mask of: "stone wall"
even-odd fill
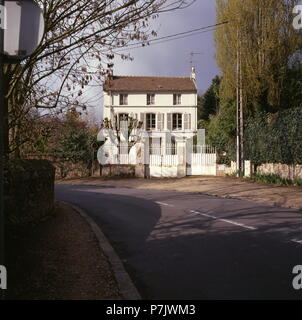
[[[217,165],[217,175],[220,176],[224,176],[228,175],[231,176],[236,174],[237,170],[236,166],[236,162],[232,161],[230,166],[224,165]]]
[[[54,166],[56,170],[55,177],[56,180],[68,179],[79,178],[83,178],[91,176],[100,176],[100,167],[98,162],[94,160],[93,167],[91,167],[91,162],[89,165],[85,163],[81,162],[75,163],[67,159],[60,159],[48,154],[31,154],[26,156],[27,159],[31,159],[40,160],[45,159],[51,162],[53,166]]]
[[[136,175],[136,170],[134,165],[119,165],[115,164],[117,165],[107,165],[101,166],[100,173],[102,177],[135,177]]]
[[[279,164],[267,163],[257,167],[257,173],[264,174],[274,174],[278,175],[283,178],[294,180],[295,179],[302,179],[302,165],[293,165]]]
[[[136,177],[136,172],[134,165],[120,165],[116,164],[110,165],[105,165],[101,166],[96,159],[91,166],[91,162],[90,164],[80,162],[76,163],[66,159],[59,159],[53,156],[45,154],[39,155],[27,155],[27,158],[32,159],[46,159],[52,163],[56,170],[55,178],[56,180],[69,179],[92,177],[108,177],[112,176],[129,177]]]
[[[30,223],[37,223],[52,214],[54,207],[54,191],[55,169],[48,160],[11,160],[5,171],[5,186],[4,190],[5,194],[5,211],[6,223],[10,225],[18,225]]]
[[[56,160],[52,162],[52,163],[56,169],[56,180],[67,179],[79,178],[83,178],[91,176],[95,177],[100,176],[100,166],[98,162],[94,160],[93,167],[82,162],[76,163],[67,160],[63,160],[57,159]]]
[[[280,164],[266,163],[256,167],[256,172],[260,174],[275,174],[283,178],[292,180],[297,179],[302,179],[302,165],[292,165]],[[232,175],[236,174],[236,162],[232,161],[231,166],[221,165],[217,165],[217,175],[219,176]],[[245,177],[249,177],[255,172],[253,163],[249,161],[245,161]]]

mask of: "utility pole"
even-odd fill
[[[243,106],[243,92],[242,73],[242,69],[241,40],[240,35],[238,30],[237,32],[237,50],[236,73],[236,101],[237,105],[236,116],[237,127],[236,142],[236,164],[237,178],[244,172],[244,129]]]
[[[244,175],[245,168],[244,153],[244,122],[243,103],[243,88],[242,69],[242,62],[241,45],[240,47],[239,66],[240,72],[239,77],[240,87],[239,91],[240,101],[239,115],[240,135],[240,150],[241,156],[240,154],[241,166],[241,171]]]

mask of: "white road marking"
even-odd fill
[[[172,207],[174,207],[174,206],[166,203],[160,202],[154,202],[160,205]]]
[[[228,220],[224,219],[219,219],[222,221],[235,225],[251,230],[257,230],[257,228],[249,226],[243,224]]]
[[[302,245],[302,240],[293,239],[290,241],[301,245]]]
[[[201,213],[197,211],[190,211],[193,213],[207,217],[214,219],[219,219],[217,217],[212,215]]]
[[[239,226],[246,229],[253,230],[257,230],[257,228],[249,226],[239,223],[235,222],[230,220],[217,218],[217,217],[212,215],[206,214],[197,211],[193,211],[192,209],[191,213],[194,213],[200,215],[220,221],[224,222],[238,226]]]

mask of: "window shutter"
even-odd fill
[[[191,114],[184,114],[184,130],[191,130]]]
[[[156,124],[157,130],[161,130],[161,115],[159,112],[157,115],[157,123]]]
[[[146,130],[146,114],[144,113],[140,113],[140,121],[144,123],[143,124],[142,128],[145,130]]]
[[[164,114],[160,113],[158,114],[157,115],[157,130],[161,131],[164,130]]]
[[[161,129],[159,129],[163,131],[164,129],[164,123],[165,115],[163,114],[161,114]]]
[[[170,131],[172,131],[172,114],[170,113],[168,114],[167,115],[167,129]]]

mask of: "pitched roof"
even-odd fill
[[[113,76],[113,78],[106,80],[103,86],[104,91],[127,92],[167,92],[171,91],[176,92],[196,92],[197,90],[195,83],[190,77],[173,77],[139,76]]]

